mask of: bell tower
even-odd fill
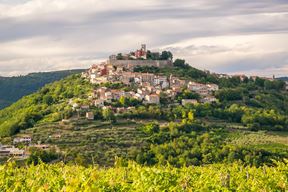
[[[141,50],[144,52],[146,52],[146,44],[142,44],[141,46]]]

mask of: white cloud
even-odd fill
[[[202,69],[211,69],[218,72],[239,73],[243,73],[245,72],[250,73],[254,72],[260,75],[265,73],[265,75],[270,75],[274,73],[280,74],[278,69],[279,67],[287,65],[288,53],[288,44],[282,39],[288,39],[288,34],[257,34],[253,35],[242,35],[220,36],[201,38],[196,38],[163,47],[163,49],[169,49],[173,51],[176,57],[185,58],[192,66]],[[282,70],[281,74],[288,74],[288,71]],[[274,66],[275,70],[271,70]]]
[[[45,72],[48,71],[64,70],[73,69],[83,69],[87,68],[93,64],[98,63],[103,59],[99,59],[90,57],[40,57],[42,58],[37,57],[35,58],[22,58],[3,61],[0,61],[0,77],[1,75],[12,76],[16,76],[22,74],[26,74],[37,71]]]
[[[106,59],[108,55],[116,52],[134,50],[142,43],[147,43],[149,47],[158,50],[168,47],[175,52],[175,57],[183,57],[194,66],[220,72],[236,73],[240,72],[275,73],[280,74],[287,73],[287,45],[286,41],[288,28],[288,3],[282,1],[258,0],[254,1],[242,0],[220,0],[216,3],[208,0],[182,0],[178,1],[168,0],[145,0],[141,1],[127,0],[122,1],[116,0],[24,0],[0,0],[0,75],[19,74],[29,71],[54,70],[59,66],[59,68],[72,67],[79,68],[79,65],[85,67],[99,59]],[[83,57],[87,58],[83,62]]]

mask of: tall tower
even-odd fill
[[[145,52],[146,52],[146,44],[142,44],[141,46],[141,50]]]

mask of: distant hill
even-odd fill
[[[288,77],[281,77],[277,78],[277,79],[285,81],[288,81]]]
[[[29,94],[33,93],[46,84],[59,80],[69,75],[82,72],[83,70],[79,69],[81,70],[68,70],[49,72],[31,73],[27,75],[23,76],[7,77],[1,77],[0,75],[0,109],[4,108],[10,105],[22,97]]]

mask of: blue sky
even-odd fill
[[[112,53],[137,49],[141,43],[146,43],[151,50],[162,50],[167,49],[173,51],[175,58],[183,58],[193,66],[201,69],[205,69],[221,73],[270,76],[274,75],[279,76],[288,75],[288,0],[219,0],[215,1],[207,0],[144,0],[140,1],[128,0],[28,0],[0,0],[0,75],[9,76],[13,75],[26,74],[30,72],[80,68],[86,68],[93,64],[104,60]]]

